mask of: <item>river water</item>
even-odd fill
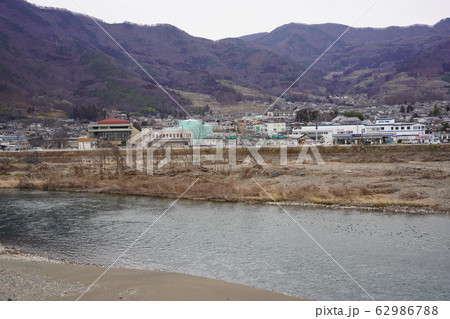
[[[309,209],[285,206],[288,213],[299,223],[300,227],[278,207],[269,205],[251,205],[236,203],[220,203],[180,200],[149,229],[145,234],[117,263],[118,267],[161,270],[195,275],[244,284],[306,298],[325,300],[368,300],[369,296],[357,285],[356,280],[375,300],[450,300],[450,215],[401,215],[353,210]],[[83,263],[109,265],[118,257],[172,204],[173,200],[121,195],[34,191],[0,190],[0,243],[5,246],[18,248],[41,255]],[[317,244],[318,242],[354,279],[350,278]]]

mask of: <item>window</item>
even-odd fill
[[[382,132],[384,129],[384,127],[381,127]]]
[[[391,130],[394,130],[394,127],[391,127]]]
[[[395,130],[399,130],[399,127],[395,127]]]
[[[402,126],[401,129],[402,130],[404,130],[406,128]]]
[[[406,128],[409,130],[412,128],[409,126]]]

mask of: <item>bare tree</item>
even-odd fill
[[[115,174],[120,175],[124,171],[126,167],[125,160],[118,146],[114,144],[109,141],[99,141],[98,145],[97,156],[97,166],[99,167],[99,171],[102,177],[108,168],[109,158],[111,158],[115,164]]]
[[[68,141],[68,135],[65,129],[61,127],[55,131],[53,135],[53,139],[57,146],[57,148],[63,148],[67,147]]]

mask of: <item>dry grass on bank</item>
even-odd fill
[[[153,176],[131,170],[125,167],[123,159],[112,153],[92,152],[69,152],[62,156],[56,152],[31,153],[27,155],[16,153],[12,156],[6,153],[0,153],[0,187],[7,188],[15,187],[30,189],[81,191],[144,195],[177,198],[197,179],[196,183],[184,196],[185,198],[225,201],[265,202],[275,201],[298,203],[312,203],[328,205],[387,207],[391,206],[420,207],[433,211],[450,212],[449,194],[450,168],[448,157],[450,146],[429,147],[425,146],[415,147],[414,146],[373,148],[332,147],[320,152],[327,165],[318,165],[310,164],[295,166],[295,153],[291,151],[290,166],[281,166],[276,164],[279,155],[274,149],[259,153],[271,164],[230,167],[222,163],[217,164],[207,163],[202,166],[194,166],[185,160],[185,154],[176,156],[172,154],[172,164],[156,170]],[[248,155],[244,151],[238,154],[238,164]],[[372,158],[366,163],[359,162],[366,157]],[[257,180],[265,190],[260,188],[253,179]]]

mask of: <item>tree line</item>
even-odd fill
[[[73,109],[73,113],[72,115],[74,119],[83,120],[96,121],[102,119],[104,119],[107,115],[106,111],[102,108],[98,106],[90,105],[92,106],[74,106]]]

